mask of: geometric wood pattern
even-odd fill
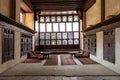
[[[66,15],[46,15],[48,16],[44,15],[45,16],[41,15],[39,17],[39,21],[37,21],[41,24],[39,25],[38,26],[38,31],[35,35],[36,41],[36,46],[35,44],[36,50],[43,49],[73,49],[77,47],[78,50],[79,46],[80,43],[79,40],[80,35],[79,37],[79,18],[77,14],[68,15],[66,12]],[[64,19],[65,18],[67,19]],[[63,47],[64,46],[66,47]]]
[[[96,55],[96,36],[97,35],[94,34],[90,35],[84,36],[84,50],[89,51],[91,54]]]
[[[103,47],[103,54],[104,52],[103,56],[104,60],[106,60],[112,63],[115,63],[115,31],[113,29],[111,30],[104,31],[103,44],[104,42]]]
[[[2,42],[2,63],[3,63],[9,60],[14,59],[14,31],[12,30],[7,29],[3,29],[3,34],[2,39],[3,37]]]
[[[29,36],[25,34],[21,34],[21,56],[25,55],[26,54],[31,51],[32,51],[32,36]]]

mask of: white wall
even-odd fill
[[[116,72],[117,70],[120,74],[120,28],[117,28],[115,31],[115,43],[116,41],[115,45],[116,43],[115,48],[116,52],[115,50],[116,54],[115,52],[116,56],[115,55],[116,59]]]
[[[32,36],[32,51],[35,51],[35,36]]]
[[[0,27],[0,65],[2,62],[2,29]]]
[[[82,20],[80,20],[80,49],[83,50],[83,32],[81,32],[82,30]]]
[[[112,70],[113,70],[118,73],[120,73],[120,36],[119,38],[120,32],[120,28],[116,28],[118,29],[115,29],[115,36],[116,34],[115,39],[115,43],[116,41],[115,46],[115,55],[116,59],[115,64],[109,62],[104,60],[103,57],[103,32],[97,32],[97,53],[96,51],[97,56],[95,56],[91,54],[90,57],[92,59],[105,66]]]

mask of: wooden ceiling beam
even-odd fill
[[[30,2],[35,3],[39,3],[37,2],[44,3],[56,3],[59,2],[57,3],[69,2],[85,2],[85,0],[30,0]]]
[[[33,11],[34,11],[33,8],[33,6],[29,0],[23,0],[28,7]]]
[[[74,4],[58,4],[60,5],[54,4],[48,4],[47,6],[42,4],[41,5],[37,4],[32,6],[35,7],[40,7],[44,6],[48,7],[49,6],[54,6],[52,7],[56,6],[54,7],[59,6],[65,6],[78,7],[83,8],[84,5]]]
[[[87,0],[86,4],[85,2],[84,10],[85,12],[97,1],[95,0]]]
[[[62,11],[60,10],[64,11],[77,10],[78,10],[78,8],[70,6],[69,7],[67,6],[53,6],[55,7],[51,6],[47,6],[49,7],[44,6],[38,7],[40,6],[34,8],[39,11],[40,10],[51,10],[60,11],[58,10]],[[79,9],[80,9],[80,8],[79,7]]]

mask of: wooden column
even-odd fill
[[[86,28],[86,12],[83,12],[83,15],[82,24],[83,22],[82,27],[83,32]]]
[[[16,0],[11,0],[10,5],[10,17],[11,19],[16,20]]]
[[[105,0],[101,0],[101,21],[104,21],[105,19]]]

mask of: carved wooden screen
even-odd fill
[[[115,31],[113,30],[107,30],[109,31],[104,31],[104,40],[103,38],[104,42],[103,41],[104,45],[104,52],[103,50],[104,54],[103,56],[104,60],[106,60],[112,63],[115,63]]]
[[[32,51],[32,36],[29,36],[25,34],[22,34],[21,37],[21,56],[22,56],[26,54],[31,51]]]
[[[11,30],[7,29],[3,29],[3,34],[2,47],[2,63],[3,63],[11,59],[14,59],[14,32]]]
[[[95,35],[84,36],[84,50],[89,51],[91,54],[96,55],[96,35],[94,34]]]
[[[11,31],[9,33],[9,55],[11,59],[14,59],[14,34],[13,33],[15,32]]]
[[[36,38],[36,47],[37,49],[39,45],[39,49],[37,50],[42,49],[79,49],[79,43],[80,45],[79,39],[80,35],[79,37],[79,18],[77,14],[72,14],[74,15],[50,15],[46,16],[48,15],[44,16],[42,15],[38,18],[40,18],[39,20],[40,24],[39,22],[38,32],[35,34]]]

